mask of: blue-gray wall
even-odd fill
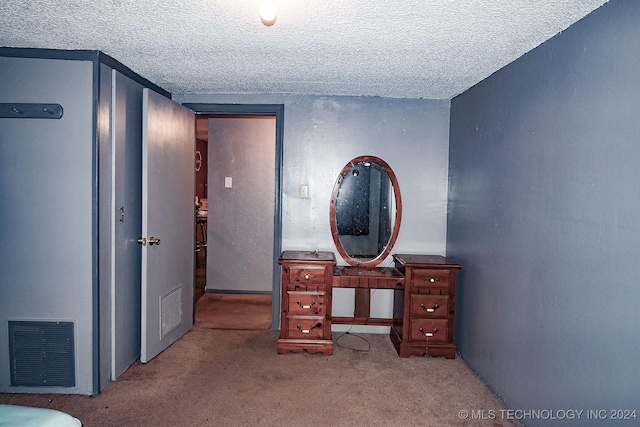
[[[640,352],[640,280],[640,1],[614,0],[451,101],[449,212],[447,254],[462,264],[457,298],[456,341],[462,357],[512,409],[631,409],[640,410],[640,371],[636,365]],[[554,420],[522,420],[526,425],[638,425],[611,421],[607,411],[608,421],[582,419],[574,422]]]
[[[375,155],[385,160],[397,175],[403,202],[403,215],[401,228],[394,252],[444,254],[446,242],[447,169],[448,161],[449,115],[449,101],[391,99],[367,97],[285,96],[250,95],[191,95],[173,97],[178,102],[191,103],[284,104],[284,120],[282,196],[282,248],[286,250],[332,250],[340,260],[330,232],[329,212],[331,195],[336,179],[349,160],[362,155]],[[372,314],[381,317],[392,317],[392,291],[378,290],[372,298]],[[333,308],[333,315],[353,315],[353,290],[335,290]],[[299,190],[301,183],[309,186],[309,198],[300,198]],[[389,330],[355,326],[352,330],[360,329],[383,332]],[[382,265],[390,265],[392,260],[385,260]]]
[[[0,118],[0,350],[0,391],[23,392],[45,392],[51,388],[10,387],[8,340],[8,321],[18,320],[59,321],[73,322],[75,331],[75,352],[76,386],[62,391],[90,394],[94,388],[93,319],[93,172],[93,83],[93,62],[24,58],[0,57],[0,102],[60,103],[65,111],[63,117],[58,120]]]

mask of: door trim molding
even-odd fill
[[[228,115],[251,116],[275,116],[276,120],[275,173],[274,218],[274,231],[272,263],[273,267],[272,288],[272,315],[271,330],[279,330],[281,298],[280,300],[280,269],[277,262],[282,249],[282,179],[283,157],[284,115],[284,104],[228,104],[206,103],[184,103],[183,106],[192,109],[197,115]]]

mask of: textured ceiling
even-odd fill
[[[275,0],[279,17],[272,27],[263,26],[258,15],[260,0],[1,0],[0,5],[0,46],[101,50],[173,94],[218,93],[253,93],[373,96],[403,98],[450,99],[569,26],[603,4],[605,0],[306,0]]]

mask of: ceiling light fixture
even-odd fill
[[[260,7],[260,15],[262,22],[266,26],[270,26],[274,24],[276,20],[277,9],[273,0],[262,0]]]

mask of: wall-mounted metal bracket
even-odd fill
[[[26,103],[0,103],[0,118],[20,118],[43,119],[60,119],[63,115],[63,107],[59,104]]]

